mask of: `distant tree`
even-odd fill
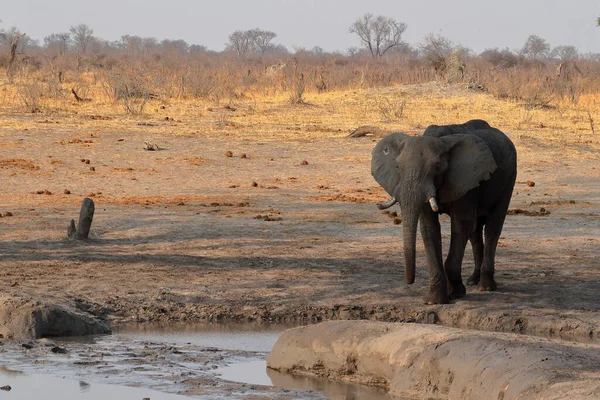
[[[386,52],[392,48],[403,44],[401,37],[404,32],[407,28],[407,24],[399,22],[394,19],[380,15],[375,17],[372,13],[368,13],[356,20],[349,28],[349,32],[357,34],[363,45],[367,48],[374,59],[381,59]]]
[[[123,35],[116,44],[116,46],[123,49],[130,55],[141,54],[143,47],[143,38],[139,36],[131,35]]]
[[[9,48],[16,42],[17,44],[15,50],[16,53],[24,53],[27,48],[30,47],[37,46],[37,42],[27,35],[23,33],[17,28],[13,26],[9,29],[5,31],[3,30],[0,31],[0,42],[4,45]]]
[[[319,46],[314,46],[311,51],[316,55],[323,55],[325,53],[323,49]]]
[[[189,45],[183,39],[173,40],[166,39],[161,41],[160,45],[164,49],[169,53],[181,55],[187,53]]]
[[[550,52],[551,57],[560,59],[561,61],[572,60],[579,58],[578,50],[575,46],[569,45],[561,45],[556,47]]]
[[[94,31],[89,27],[85,24],[79,24],[70,28],[70,32],[72,35],[72,39],[74,44],[76,48],[79,53],[85,53],[89,50],[92,40]]]
[[[253,47],[259,51],[262,55],[272,46],[271,41],[277,36],[276,33],[269,31],[265,31],[258,29],[252,29],[249,33]]]
[[[274,46],[271,42],[277,35],[273,32],[269,31],[265,31],[257,28],[257,29],[242,31],[234,31],[229,37],[229,41],[226,48],[231,50],[235,50],[239,57],[244,57],[254,53],[258,53],[263,55],[268,51],[273,50]]]
[[[512,67],[518,64],[518,58],[516,54],[515,54],[507,48],[500,50],[497,48],[492,49],[487,49],[483,51],[480,55],[481,58],[496,67],[502,67],[507,68]]]
[[[549,55],[550,50],[550,46],[546,40],[536,35],[530,35],[521,50],[521,54],[526,57],[534,61],[536,61]]]
[[[359,53],[360,51],[360,49],[354,46],[352,46],[347,48],[346,52],[349,56],[353,56]]]
[[[54,33],[49,35],[44,38],[44,47],[48,50],[56,53],[59,55],[63,55],[67,52],[69,47],[71,43],[71,38],[70,33],[66,32],[62,33]]]
[[[189,46],[188,51],[191,53],[203,53],[208,51],[207,47],[203,45],[200,45],[194,44]]]
[[[418,46],[425,63],[433,67],[437,72],[442,72],[446,71],[448,58],[452,53],[454,46],[452,42],[448,39],[438,34],[429,33]]]
[[[232,33],[229,37],[229,41],[227,45],[227,49],[235,50],[239,57],[245,57],[250,53],[252,45],[252,41],[250,36],[247,31],[241,31],[239,30]]]

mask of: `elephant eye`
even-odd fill
[[[389,148],[387,147],[386,146],[383,150],[384,155],[390,154],[389,153]]]

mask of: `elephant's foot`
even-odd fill
[[[465,296],[466,294],[466,289],[461,279],[456,281],[449,281],[449,296],[448,294],[449,299],[457,299]]]
[[[424,303],[429,305],[434,304],[449,304],[449,299],[446,288],[443,288],[431,288],[428,294],[424,298]]]
[[[478,289],[481,291],[494,291],[497,289],[497,285],[493,277],[486,277],[485,275],[481,277],[481,278],[478,285]]]
[[[479,284],[480,278],[480,274],[475,272],[471,275],[470,275],[467,281],[467,285],[471,286],[475,286]]]

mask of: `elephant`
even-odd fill
[[[494,267],[496,249],[511,198],[517,174],[517,152],[511,140],[502,132],[482,120],[472,120],[460,125],[429,126],[422,136],[410,136],[400,132],[391,133],[380,140],[372,151],[371,173],[374,178],[392,198],[377,205],[380,210],[398,203],[401,209],[406,283],[413,284],[415,277],[416,232],[419,223],[430,274],[429,290],[424,299],[426,304],[447,304],[450,300],[466,296],[466,289],[461,278],[461,267],[467,241],[471,241],[476,267],[466,283],[477,286],[482,291],[493,291],[498,287],[494,279]],[[451,234],[449,251],[444,264],[442,256],[441,229],[438,216],[443,213],[451,217]]]

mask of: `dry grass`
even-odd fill
[[[90,74],[85,80],[86,95],[92,101],[76,102],[67,84],[53,89],[54,97],[49,93],[40,94],[41,98],[28,101],[43,106],[34,113],[22,105],[18,86],[0,82],[4,89],[0,94],[0,118],[4,131],[25,130],[37,130],[50,133],[56,129],[77,131],[79,138],[89,138],[98,132],[106,131],[133,132],[146,131],[151,134],[180,135],[198,134],[229,135],[265,140],[277,140],[301,137],[344,136],[359,125],[375,125],[387,130],[399,130],[417,134],[430,124],[460,123],[473,118],[482,118],[520,138],[537,140],[545,146],[564,149],[565,145],[580,145],[597,149],[600,137],[592,132],[593,122],[600,120],[600,94],[581,94],[575,106],[570,100],[556,101],[554,106],[532,107],[525,101],[499,99],[487,93],[470,91],[461,84],[449,85],[433,82],[425,84],[397,86],[371,89],[335,90],[320,92],[315,89],[303,92],[303,104],[290,104],[288,91],[270,94],[252,93],[238,99],[215,100],[191,99],[145,99],[143,113],[126,113],[122,101],[114,98],[101,81],[95,81]]]

